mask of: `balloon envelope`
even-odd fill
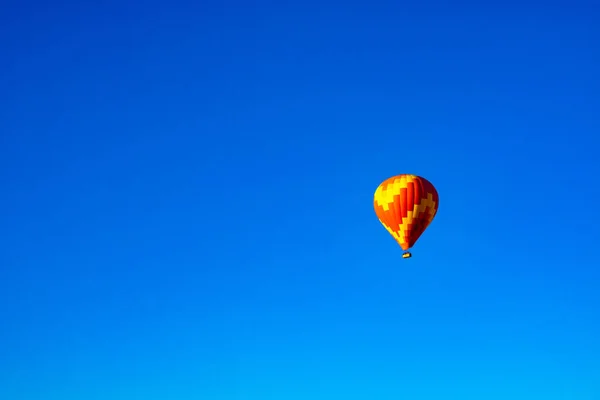
[[[422,177],[409,174],[401,174],[387,179],[379,185],[374,194],[374,207],[376,215],[385,228],[394,238],[403,250],[407,250],[413,246],[432,221],[437,213],[439,201],[438,194],[435,188],[429,181]]]

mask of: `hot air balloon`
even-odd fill
[[[374,207],[376,215],[385,228],[393,237],[404,251],[402,258],[411,258],[411,254],[408,250],[413,247],[416,242],[435,217],[439,202],[438,194],[435,188],[429,181],[422,177],[409,174],[402,174],[388,178],[379,185],[374,194]]]

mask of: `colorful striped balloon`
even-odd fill
[[[374,194],[374,207],[376,215],[382,224],[398,243],[402,249],[406,251],[412,247],[432,221],[437,213],[439,201],[438,194],[434,186],[426,179],[415,175],[401,174],[387,179],[379,185]],[[412,255],[407,251],[403,257],[407,258]]]

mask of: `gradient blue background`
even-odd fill
[[[0,84],[1,179],[0,310],[0,398],[8,400],[182,400],[409,399],[600,400],[599,184],[600,34],[598,9],[587,6],[470,5],[375,3],[200,2],[195,5],[171,3],[33,3],[5,3],[0,25],[2,44]],[[442,198],[438,214],[408,260],[374,216],[371,197],[379,182],[397,173],[417,173],[434,182]]]

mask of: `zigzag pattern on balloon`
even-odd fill
[[[374,206],[376,215],[382,224],[405,251],[411,248],[433,220],[437,212],[439,201],[438,193],[433,185],[425,179],[416,175],[402,174],[387,179],[379,185],[374,194]]]

